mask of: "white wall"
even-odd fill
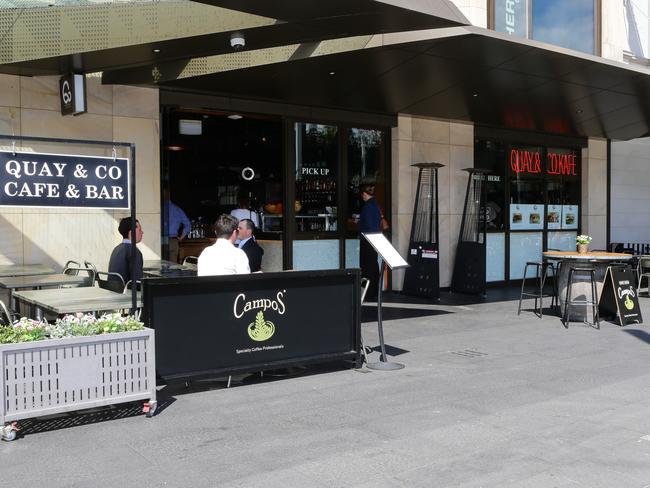
[[[610,229],[612,242],[639,242],[650,243],[650,137],[626,142],[612,142],[611,149],[611,210]]]

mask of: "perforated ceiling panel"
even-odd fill
[[[65,6],[57,6],[64,2],[56,2],[54,7],[12,8],[5,7],[0,10],[0,64],[10,63],[166,40],[225,31],[255,27],[272,24],[276,20],[193,2],[176,0],[172,1],[138,1],[102,3],[87,1],[67,1]],[[22,2],[4,2],[0,4],[24,5]],[[30,3],[41,5],[45,2],[33,1]]]

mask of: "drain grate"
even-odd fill
[[[465,350],[451,352],[451,355],[452,354],[465,357],[479,357],[486,356],[489,354],[469,349],[465,349]]]

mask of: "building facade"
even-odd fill
[[[387,114],[394,118],[374,118],[357,110],[347,114],[322,107],[313,111],[306,96],[304,104],[291,103],[276,110],[270,102],[234,95],[238,102],[196,90],[193,101],[203,96],[211,101],[178,104],[185,109],[201,110],[202,117],[239,112],[261,117],[275,116],[283,125],[285,160],[294,164],[296,138],[289,132],[302,123],[339,128],[339,133],[349,135],[356,129],[382,131],[387,155],[383,202],[390,217],[392,242],[404,256],[407,252],[418,174],[411,164],[430,160],[445,165],[440,170],[440,285],[450,286],[468,178],[464,168],[498,164],[503,179],[495,207],[499,218],[487,235],[488,282],[501,283],[520,278],[522,261],[537,257],[547,248],[572,248],[575,233],[591,234],[594,249],[604,249],[610,241],[650,241],[641,229],[650,229],[649,214],[640,212],[641,223],[621,217],[644,203],[646,140],[611,141],[606,138],[563,134],[552,124],[548,130],[534,130],[517,120],[508,128],[471,120],[426,116],[404,112]],[[137,213],[145,231],[142,248],[146,259],[160,257],[165,243],[161,223],[161,191],[169,177],[162,115],[169,105],[168,86],[131,86],[119,83],[103,84],[99,75],[87,75],[87,113],[74,117],[60,115],[58,75],[32,76],[0,74],[0,132],[7,135],[131,142],[136,143]],[[472,25],[495,30],[505,35],[542,41],[646,69],[648,52],[648,1],[582,0],[578,2],[554,2],[490,0],[476,1],[454,0],[454,4]],[[40,262],[61,267],[68,259],[86,259],[104,269],[112,248],[119,240],[116,223],[126,212],[101,210],[17,208],[1,208],[2,240],[0,259],[2,263]],[[296,209],[283,215],[293,230],[280,239],[293,241],[272,252],[274,261],[267,270],[307,267],[299,258],[300,246],[306,246],[307,253],[322,256],[326,248],[332,257],[323,267],[356,266],[354,235],[341,232],[346,220],[354,214],[352,200],[347,203],[343,195],[355,181],[339,177],[338,201],[342,202],[337,228],[331,225],[332,216],[321,218],[337,236],[328,241],[318,229],[305,230],[305,220]],[[544,164],[561,154],[575,162],[568,173],[556,177],[531,174],[528,180],[510,164],[512,151],[525,151],[542,156]],[[347,42],[355,48],[370,49],[390,46],[402,38],[416,41],[438,35],[437,29],[359,36]],[[271,61],[261,61],[245,53],[235,59],[243,68],[294,59],[300,51],[268,50],[264,53]],[[79,151],[89,155],[89,148],[62,147],[55,144],[29,144],[24,149],[44,152]],[[294,201],[296,188],[315,190],[294,178],[284,179],[285,202]],[[261,27],[270,23],[263,17],[245,21],[234,14],[224,32],[247,22]],[[201,63],[187,64],[183,72],[223,63],[223,59],[204,58]],[[502,145],[504,157],[491,160],[485,151],[486,145]],[[520,224],[523,214],[516,206],[540,205],[541,216],[531,209],[526,215],[529,225]],[[392,288],[401,290],[403,274],[394,272]],[[346,170],[352,155],[341,156],[339,170]],[[111,145],[91,150],[100,155],[110,155]],[[562,221],[558,227],[548,219],[554,211]],[[163,64],[156,75],[163,81],[168,71]],[[344,135],[340,135],[338,152],[345,152]],[[32,56],[40,59],[57,53],[44,53]],[[80,44],[70,52],[92,48]],[[115,48],[120,42],[112,42],[100,47]],[[580,45],[570,33],[580,32]],[[176,8],[187,2],[166,2]],[[172,86],[175,95],[185,90]],[[286,156],[287,148],[292,148],[293,156]],[[165,39],[158,31],[151,36]]]

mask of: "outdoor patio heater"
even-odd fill
[[[403,289],[404,294],[430,298],[439,298],[440,294],[439,275],[439,254],[438,191],[438,169],[444,165],[433,162],[414,163],[412,166],[419,168],[418,183],[409,243],[409,251],[407,259],[409,266],[406,271]]]
[[[465,168],[469,176],[458,242],[452,279],[451,291],[470,294],[486,294],[486,220],[484,215],[486,198],[486,175],[490,170],[479,168]]]

